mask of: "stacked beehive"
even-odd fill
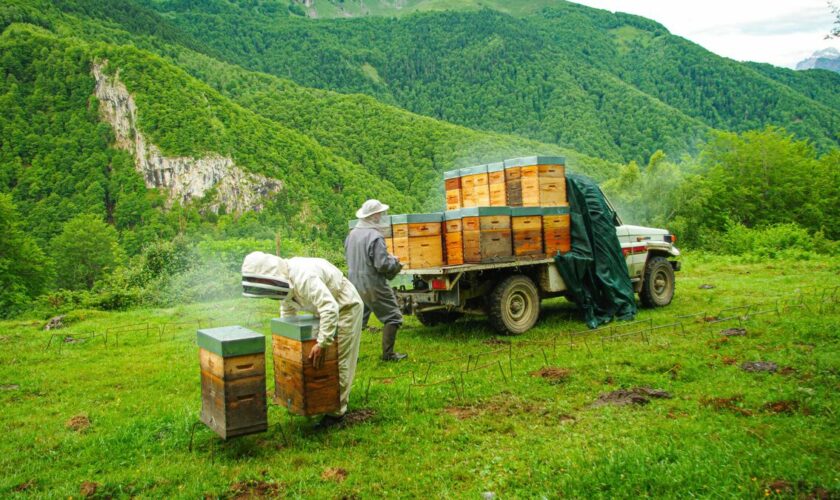
[[[419,269],[461,264],[494,262],[517,259],[542,258],[570,250],[569,208],[566,201],[565,160],[561,157],[534,157],[510,159],[500,162],[444,172],[446,213],[391,215],[391,233],[386,235],[386,243],[391,239],[389,250],[401,260],[404,269]]]

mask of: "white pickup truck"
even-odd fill
[[[452,321],[463,314],[486,315],[495,329],[504,334],[521,334],[530,329],[539,319],[541,300],[564,295],[567,288],[552,257],[538,260],[518,260],[485,264],[470,264],[404,271],[394,282],[399,302],[404,313],[414,315],[426,326]],[[675,271],[680,270],[680,261],[672,260],[681,254],[674,245],[676,238],[666,230],[622,224],[616,215],[616,230],[627,265],[629,276],[643,305],[647,307],[661,307],[670,304],[675,290]]]

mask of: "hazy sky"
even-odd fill
[[[826,0],[713,0],[696,1],[680,0],[572,0],[578,3],[609,10],[627,12],[653,19],[664,25],[670,32],[688,39],[717,54],[741,61],[745,60],[770,63],[779,66],[791,67],[817,50],[832,47],[840,49],[840,39],[824,40],[835,20]],[[835,0],[836,4],[840,5],[840,0]]]

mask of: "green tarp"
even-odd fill
[[[637,310],[634,293],[627,267],[616,232],[615,214],[606,201],[602,192],[596,183],[587,177],[575,174],[567,174],[567,195],[570,206],[571,228],[571,251],[555,256],[555,262],[568,290],[569,298],[581,308],[588,326],[593,329],[614,319],[633,320]]]

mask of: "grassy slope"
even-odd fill
[[[839,493],[840,441],[837,437],[840,310],[838,291],[833,306],[819,310],[811,294],[805,298],[810,309],[792,308],[780,316],[770,313],[746,322],[749,335],[720,343],[717,331],[737,323],[722,323],[705,330],[689,318],[686,337],[661,329],[646,343],[635,336],[607,346],[592,341],[592,355],[581,346],[547,351],[548,364],[573,370],[567,383],[554,386],[527,374],[546,364],[539,346],[524,344],[584,328],[579,320],[568,321],[569,305],[561,300],[550,301],[539,327],[514,341],[514,354],[532,356],[514,361],[512,382],[503,379],[494,360],[507,361],[503,353],[487,354],[479,360],[489,368],[465,375],[465,401],[459,402],[448,384],[413,389],[412,408],[405,408],[411,372],[426,373],[426,361],[443,360],[431,367],[428,382],[441,382],[466,365],[466,356],[500,348],[484,343],[492,336],[484,322],[472,319],[427,330],[410,320],[397,343],[412,356],[408,362],[387,366],[378,362],[379,337],[365,332],[351,408],[365,407],[377,412],[369,422],[326,434],[313,434],[306,419],[288,417],[283,409],[269,405],[270,432],[221,443],[203,426],[196,431],[194,452],[188,452],[189,432],[200,408],[195,323],[170,327],[164,341],[138,333],[121,335],[120,347],[89,343],[44,349],[49,335],[38,321],[3,322],[0,340],[0,426],[6,436],[0,442],[0,495],[14,494],[16,486],[31,480],[30,494],[59,497],[78,494],[82,481],[97,481],[100,493],[159,497],[225,495],[237,481],[261,481],[291,496],[474,496],[489,490],[503,496],[762,496],[767,484],[782,478],[804,492],[818,486]],[[799,261],[740,264],[702,256],[688,256],[678,279],[678,294],[669,308],[642,312],[639,319],[667,325],[678,315],[705,312],[710,315],[725,308],[838,285],[838,260]],[[124,313],[76,313],[77,322],[61,333],[71,335],[149,321],[154,330],[166,322],[204,320],[227,325],[272,315],[266,303],[240,301]],[[639,384],[667,390],[675,397],[632,408],[588,407],[602,393]],[[795,370],[785,375],[749,374],[738,369],[740,362],[766,359]],[[717,410],[701,403],[706,398],[726,398],[742,395],[734,410]],[[92,426],[81,434],[67,429],[64,423],[79,413],[89,416]],[[793,400],[800,406],[789,415],[762,409],[767,402]],[[349,475],[343,483],[321,478],[330,467],[344,468]],[[371,377],[388,377],[371,383],[369,402],[364,401],[365,385]],[[697,289],[704,282],[717,286],[712,290]],[[291,441],[284,445],[280,423]]]

